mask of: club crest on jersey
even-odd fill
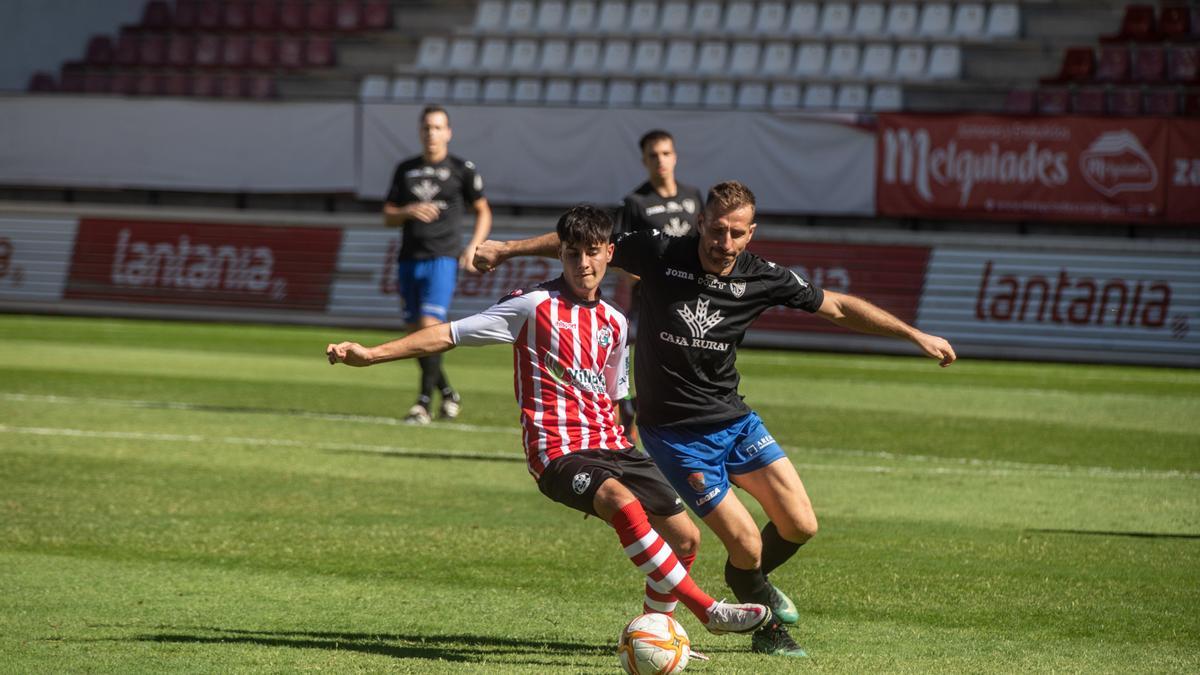
[[[730,289],[735,297],[740,298],[744,295],[746,288],[746,282],[743,280],[737,280],[729,282]]]
[[[451,174],[450,169],[446,167],[439,167],[436,171],[437,178],[441,181],[445,181],[449,179]]]
[[[682,201],[682,207],[687,213],[692,214],[696,212],[697,206],[695,200],[688,198]]]
[[[601,327],[597,333],[597,343],[600,347],[605,348],[609,346],[612,342],[612,331],[607,327]]]
[[[572,481],[572,488],[576,494],[582,495],[589,488],[591,481],[591,475],[582,472],[575,475]]]
[[[687,480],[688,484],[696,491],[699,492],[704,490],[706,486],[706,481],[704,475],[699,472],[688,474]]]

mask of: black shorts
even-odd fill
[[[673,489],[650,458],[634,448],[620,451],[590,450],[569,453],[550,462],[538,481],[539,490],[551,499],[579,511],[598,517],[593,504],[596,491],[607,478],[614,478],[632,492],[647,513],[660,516],[671,516],[682,512],[685,508]]]

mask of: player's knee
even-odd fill
[[[783,538],[794,543],[805,543],[816,535],[818,531],[818,524],[815,514],[808,512],[797,517],[788,519],[784,522],[775,522],[776,527]]]
[[[676,540],[672,545],[677,556],[684,557],[695,555],[699,549],[701,536],[700,531],[696,528],[691,528],[691,530],[682,532],[676,536]]]

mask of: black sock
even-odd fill
[[[446,386],[441,388],[441,392],[443,400],[457,401],[459,398],[453,387]]]
[[[437,384],[441,370],[440,366],[441,362],[441,355],[435,355],[418,358],[418,362],[421,370],[420,391],[421,397],[425,399],[431,399],[434,392],[437,388]]]
[[[771,598],[770,588],[760,568],[745,570],[736,567],[727,559],[725,570],[725,579],[738,601],[744,603],[755,603],[769,606]]]
[[[789,541],[783,538],[779,533],[774,523],[769,521],[762,531],[762,571],[764,576],[768,575],[796,554],[799,549],[803,544]]]

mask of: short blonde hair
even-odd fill
[[[752,191],[743,184],[737,181],[725,181],[711,187],[704,206],[710,215],[723,215],[746,206],[751,206],[752,212],[756,210],[756,200]]]

